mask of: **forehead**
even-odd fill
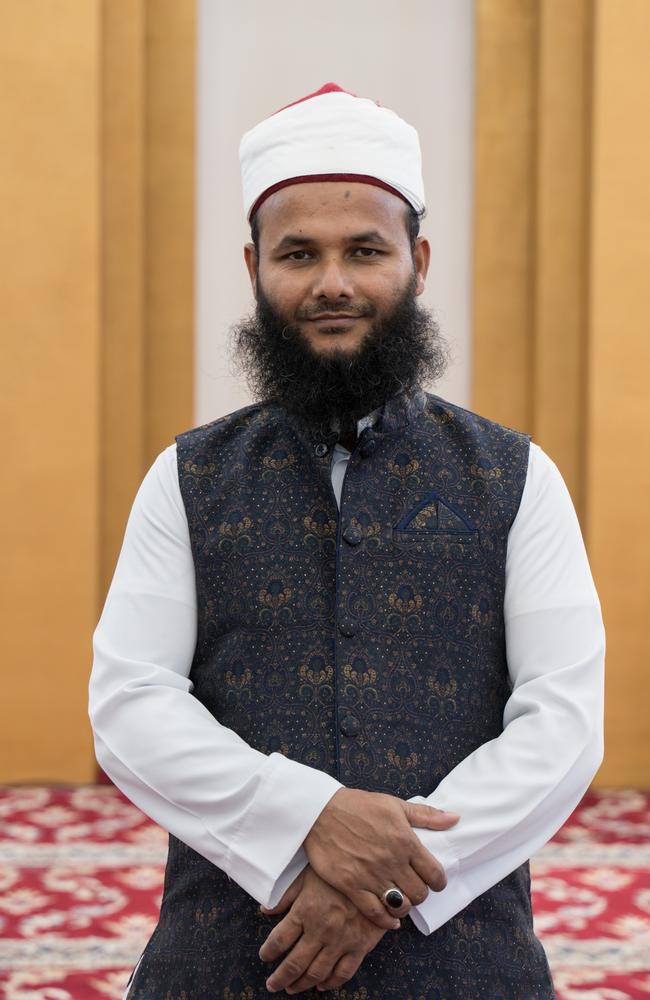
[[[400,197],[374,185],[361,182],[325,182],[292,184],[275,192],[265,200],[258,210],[260,233],[269,245],[275,244],[287,233],[300,233],[315,239],[344,238],[348,235],[366,230],[377,230],[388,240],[400,241],[405,238],[404,220],[408,206]]]

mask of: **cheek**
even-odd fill
[[[400,282],[397,278],[393,277],[390,281],[386,283],[378,293],[378,300],[384,308],[389,309],[393,307],[404,295],[407,290],[408,284],[406,280]]]
[[[410,264],[405,260],[395,265],[389,270],[376,271],[368,276],[368,281],[360,281],[360,286],[369,294],[375,295],[378,301],[388,303],[403,295],[413,279],[414,271]]]
[[[285,274],[269,274],[267,283],[271,291],[272,296],[277,305],[285,309],[290,309],[300,304],[306,293],[306,283],[297,276],[292,275],[289,277]]]
[[[283,314],[287,314],[292,310],[293,302],[293,298],[286,288],[280,283],[274,280],[272,275],[267,272],[262,275],[262,281],[261,285],[264,296],[272,307],[277,311]]]

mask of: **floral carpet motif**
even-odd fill
[[[162,890],[167,836],[110,785],[73,788],[13,787],[0,788],[0,996],[8,1000],[120,1000],[130,972],[156,923]],[[546,947],[559,1000],[650,1000],[650,793],[627,791],[590,792],[554,839],[534,859],[532,865],[536,928]]]

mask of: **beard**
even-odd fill
[[[439,379],[447,366],[448,350],[431,313],[416,302],[416,276],[414,271],[406,288],[387,315],[376,317],[355,352],[334,349],[323,353],[315,351],[298,326],[293,325],[270,303],[258,277],[256,309],[252,314],[230,328],[236,370],[244,376],[256,399],[277,403],[315,429],[325,431],[337,423],[342,432],[356,431],[356,422],[397,394],[407,392],[416,386]],[[348,304],[319,302],[318,313],[352,312]],[[368,309],[364,315],[377,315]]]

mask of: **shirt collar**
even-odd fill
[[[357,422],[357,434],[359,435],[365,428],[374,424],[381,411],[382,407],[379,407],[367,415],[361,418]],[[340,429],[340,423],[337,417],[333,417],[330,424],[331,429],[337,431]]]
[[[368,427],[373,426],[381,413],[382,407],[379,407],[357,421],[357,438]],[[337,441],[334,449],[349,455],[351,453]],[[339,423],[337,418],[333,418],[330,425],[333,430],[339,431]]]

